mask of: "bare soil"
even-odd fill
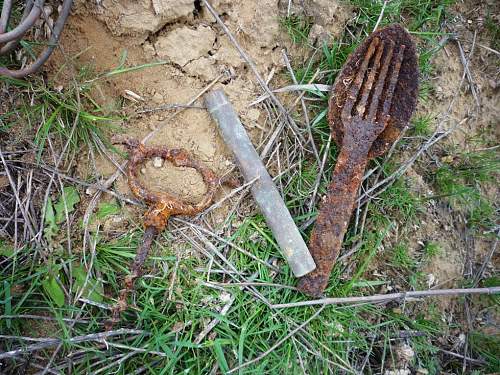
[[[103,0],[100,6],[84,1],[77,1],[62,40],[64,54],[56,53],[52,59],[48,71],[59,72],[55,79],[64,85],[70,77],[55,67],[65,63],[69,56],[77,56],[76,64],[100,74],[115,69],[126,52],[127,67],[164,61],[164,65],[146,68],[131,73],[115,75],[112,79],[100,80],[94,90],[94,96],[102,106],[112,109],[119,109],[133,118],[119,124],[119,131],[126,135],[141,139],[153,130],[157,130],[151,144],[186,149],[221,176],[234,168],[231,158],[207,112],[202,109],[188,109],[171,121],[167,120],[170,115],[169,111],[155,111],[149,114],[135,115],[137,108],[155,108],[165,105],[186,103],[211,82],[220,77],[216,87],[223,87],[257,146],[268,131],[265,124],[266,114],[257,108],[249,106],[260,94],[253,72],[249,70],[240,55],[206,9],[198,7],[198,1],[117,1]],[[213,3],[230,29],[235,31],[236,37],[241,46],[254,60],[262,76],[271,78],[284,67],[281,50],[288,47],[299,53],[279,26],[279,15],[286,11],[286,4],[270,0],[253,1],[217,1]],[[200,178],[195,172],[174,170],[175,168],[154,168],[149,162],[144,169],[144,182],[152,188],[172,192],[189,201],[197,201],[205,191]],[[334,1],[315,0],[306,2],[310,13],[315,21],[318,35],[340,36],[350,13],[349,8]],[[106,157],[98,156],[89,169],[88,156],[84,155],[80,163],[80,175],[108,178],[116,169]],[[131,195],[123,175],[114,186],[122,194]],[[144,98],[144,102],[137,104],[124,98],[127,89]],[[326,24],[325,18],[333,16],[339,22]]]

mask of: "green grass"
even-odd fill
[[[381,194],[380,200],[374,204],[379,210],[380,213],[384,214],[391,213],[402,221],[410,223],[414,220],[421,209],[419,199],[409,189],[408,183],[402,177],[389,187],[386,191]]]
[[[490,335],[479,332],[472,332],[470,336],[470,340],[472,348],[477,352],[481,354],[487,361],[487,370],[495,372],[500,368],[500,338],[496,335]]]
[[[411,121],[411,125],[410,130],[412,134],[416,136],[427,137],[431,135],[432,116],[430,115],[426,115],[424,116],[415,116]]]
[[[126,341],[127,346],[168,353],[168,357],[164,358],[138,353],[118,370],[118,374],[126,374],[148,362],[157,373],[178,373],[184,371],[199,374],[209,372],[217,362],[220,368],[232,368],[269,349],[272,344],[313,314],[315,309],[296,308],[281,312],[269,309],[249,293],[232,286],[226,290],[235,299],[230,313],[223,318],[215,311],[227,303],[227,299],[221,300],[221,291],[199,284],[207,275],[197,269],[207,267],[206,260],[195,257],[180,259],[171,300],[167,299],[173,274],[174,255],[168,248],[160,248],[158,244],[149,265],[151,277],[142,278],[138,284],[133,307],[125,314],[122,325],[139,327],[148,332]],[[402,314],[395,315],[385,308],[369,306],[329,307],[317,320],[313,320],[306,331],[297,337],[297,342],[289,340],[262,361],[244,370],[243,373],[275,373],[286,369],[292,374],[301,370],[297,361],[297,345],[311,373],[321,373],[328,370],[325,363],[304,351],[302,345],[309,345],[338,367],[352,371],[353,364],[345,346],[347,341],[361,352],[368,350],[371,340],[366,334],[388,337],[403,329],[422,329],[431,335],[424,343],[431,345],[431,338],[438,335],[432,326],[426,327]],[[28,280],[23,276],[28,270],[11,264],[9,277],[4,278],[12,290],[21,290],[12,294],[10,315],[30,313],[45,314],[61,318],[80,313],[80,304],[56,306],[46,294],[41,284],[47,269],[39,268]],[[107,296],[116,296],[123,273],[135,251],[140,232],[132,231],[114,240],[100,242],[97,248],[97,258],[92,274],[93,279],[102,279]],[[234,236],[234,241],[254,251],[263,260],[275,253],[273,244],[265,239],[269,233],[264,228],[262,239],[249,241],[248,236],[254,233],[248,229],[259,224],[247,219]],[[229,256],[229,261],[255,276],[254,282],[271,282],[290,285],[293,281],[288,273],[272,277],[267,269],[247,260],[241,260],[238,252]],[[87,305],[82,311],[82,318],[89,322],[76,324],[72,336],[102,330],[102,322],[108,317],[105,310]],[[86,373],[104,366],[97,361],[106,359],[102,352],[92,350],[89,342],[77,346],[87,352],[75,365],[74,373]],[[272,303],[302,299],[293,291],[262,286],[259,291]],[[0,329],[15,335],[28,335],[25,319],[0,319]],[[217,317],[221,320],[210,336],[199,345],[194,340],[207,322]],[[62,267],[57,279],[69,291],[69,278],[63,266],[74,267],[75,263],[58,258],[58,264]],[[50,324],[51,335],[70,337],[60,320]],[[336,285],[337,294],[356,292],[355,278],[345,285]],[[68,345],[62,350],[62,355],[74,346]],[[374,237],[375,244],[381,239],[379,235]],[[31,328],[42,329],[35,323]],[[192,323],[180,329],[187,321]],[[113,302],[106,296],[105,302]],[[366,251],[373,253],[368,245]],[[110,338],[110,345],[116,341]],[[153,366],[153,361],[161,361]],[[163,239],[160,243],[169,243]]]
[[[478,229],[485,229],[492,228],[498,218],[497,208],[483,192],[481,186],[488,183],[495,183],[498,177],[498,172],[500,164],[500,159],[496,151],[480,151],[453,155],[450,162],[438,168],[435,172],[433,178],[441,197],[446,197],[450,202],[454,206],[465,211],[467,216],[469,226]]]
[[[424,257],[429,260],[441,254],[442,250],[439,244],[434,242],[429,242],[427,243],[426,243],[423,249]]]
[[[295,15],[284,17],[279,19],[280,25],[288,34],[293,43],[300,44],[304,44],[307,42],[310,31],[313,24],[311,19]]]
[[[498,51],[500,48],[500,26],[498,22],[494,18],[492,14],[492,11],[488,11],[485,21],[484,25],[486,29],[490,35],[491,44],[491,48],[492,48]]]
[[[89,96],[90,87],[83,89],[80,85],[76,87],[72,85],[59,92],[52,87],[41,81],[35,80],[30,83],[0,76],[0,83],[4,82],[24,91],[26,100],[14,111],[0,115],[0,118],[4,124],[0,131],[8,131],[8,129],[16,128],[26,135],[34,131],[35,135],[33,141],[37,149],[38,159],[48,146],[48,137],[57,145],[63,145],[68,142],[68,152],[65,157],[71,157],[83,147],[91,144],[100,149],[101,145],[98,140],[106,142],[105,132],[109,133],[113,129],[112,122],[118,119],[105,113],[103,109]],[[32,124],[34,129],[28,129],[25,124]],[[32,104],[29,99],[30,96],[36,98]],[[108,142],[105,146],[110,146]]]
[[[391,264],[396,267],[405,269],[409,270],[415,267],[415,261],[409,253],[407,244],[398,244],[392,249]]]

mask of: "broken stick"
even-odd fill
[[[217,123],[224,141],[233,152],[246,182],[256,180],[251,189],[252,194],[264,216],[284,256],[287,260],[295,276],[300,277],[305,275],[314,270],[316,266],[312,257],[280,194],[250,140],[235,111],[222,90],[215,90],[205,95],[205,102],[208,110]]]

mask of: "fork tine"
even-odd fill
[[[391,40],[389,40],[389,44],[388,51],[384,59],[381,71],[379,76],[377,82],[369,109],[367,120],[372,122],[376,120],[376,114],[378,109],[378,105],[380,100],[380,96],[385,85],[387,73],[393,56],[394,47],[395,43]]]
[[[359,116],[363,117],[366,109],[366,105],[373,86],[374,81],[379,69],[380,65],[381,58],[384,51],[385,41],[382,41],[378,46],[373,65],[370,71],[367,79],[363,87],[361,98],[357,106],[356,105],[356,110]]]
[[[396,62],[394,67],[394,71],[392,72],[389,87],[387,90],[385,100],[383,105],[383,109],[382,118],[385,118],[388,114],[390,110],[392,102],[392,99],[398,79],[400,70],[402,63],[406,46],[405,45],[401,45],[396,58]]]
[[[357,97],[360,89],[370,60],[374,53],[376,48],[380,42],[380,38],[374,38],[370,45],[355,79],[348,91],[346,101],[343,108],[341,115],[341,119],[344,121],[348,121],[351,117],[351,112]]]

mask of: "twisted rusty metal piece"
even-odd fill
[[[15,49],[23,37],[35,24],[42,14],[45,0],[27,0],[21,20],[20,24],[8,31],[9,23],[11,17],[13,0],[4,0],[0,16],[0,56],[5,55]],[[47,42],[47,46],[34,61],[27,67],[17,70],[11,70],[5,67],[0,67],[0,75],[4,75],[15,78],[21,78],[34,73],[46,62],[59,42],[60,36],[71,10],[73,0],[64,0],[61,9],[59,16],[53,27],[51,35]]]
[[[236,184],[231,180],[219,179],[214,172],[193,158],[183,149],[170,149],[166,147],[147,147],[137,140],[126,139],[124,140],[115,140],[115,144],[120,143],[125,145],[130,152],[129,161],[127,167],[127,174],[129,186],[134,195],[148,204],[149,208],[145,215],[144,220],[145,231],[142,244],[138,247],[136,256],[131,266],[131,272],[125,279],[125,288],[120,291],[118,301],[112,312],[112,319],[105,323],[108,330],[120,320],[120,314],[127,309],[127,297],[133,291],[135,282],[142,274],[144,264],[155,237],[164,230],[171,215],[194,215],[202,211],[212,203],[217,188],[221,183]],[[177,167],[193,168],[201,175],[206,186],[207,190],[200,202],[193,204],[182,201],[178,198],[165,192],[150,191],[139,181],[138,172],[145,161],[154,157],[160,157],[170,162]]]
[[[347,229],[368,160],[385,152],[398,137],[401,131],[407,124],[416,105],[418,85],[418,70],[414,45],[408,33],[399,25],[392,25],[373,34],[350,57],[335,83],[329,105],[329,120],[333,137],[341,147],[330,186],[327,195],[321,204],[320,211],[310,239],[309,249],[317,265],[317,269],[300,279],[298,286],[301,291],[312,296],[320,296],[326,288],[331,271],[340,251],[344,236]]]

